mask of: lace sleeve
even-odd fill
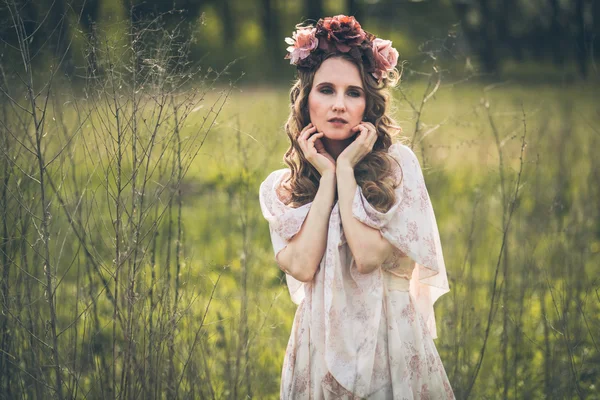
[[[290,241],[299,231],[310,209],[312,202],[306,204],[297,208],[293,208],[286,205],[278,195],[278,189],[283,179],[290,170],[286,168],[272,172],[260,185],[259,194],[259,199],[262,213],[264,217],[268,222],[271,239],[274,253],[274,260],[279,266],[278,257],[279,253],[288,245]],[[304,297],[304,283],[297,280],[290,275],[286,273],[286,279],[292,300],[298,305]]]
[[[440,296],[448,292],[449,288],[437,223],[418,158],[410,148],[400,143],[395,143],[387,151],[400,162],[402,180],[400,185],[396,190],[396,202],[387,212],[383,213],[378,211],[370,205],[358,186],[353,203],[353,216],[370,227],[380,230],[382,237],[386,238],[396,249],[396,257],[406,255],[415,262],[410,285],[410,290],[416,303],[417,308],[424,318],[432,336],[437,337],[433,305]]]

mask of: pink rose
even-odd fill
[[[338,15],[333,17],[329,17],[319,20],[316,27],[317,30],[316,35],[325,39],[320,44],[321,49],[328,51],[332,51],[337,50],[346,53],[350,51],[352,47],[359,46],[366,38],[366,33],[362,28],[360,24],[353,16]]]
[[[396,67],[399,55],[397,50],[392,47],[392,42],[388,40],[384,40],[379,38],[373,39],[372,47],[376,70],[372,73],[375,78],[379,80],[387,76],[389,71],[392,71]]]
[[[317,48],[319,42],[315,35],[316,31],[316,28],[304,27],[306,28],[300,28],[294,32],[292,38],[286,37],[285,42],[290,45],[286,50],[290,53],[284,58],[291,59],[290,64],[296,64],[301,60],[309,56],[312,51]]]

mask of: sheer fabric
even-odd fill
[[[394,254],[380,268],[369,274],[359,274],[343,232],[338,204],[334,205],[330,217],[326,251],[313,280],[304,284],[286,273],[286,279],[292,301],[298,305],[282,371],[281,398],[357,398],[455,398],[433,341],[437,336],[433,305],[440,296],[450,291],[435,217],[418,159],[409,147],[396,142],[389,149],[389,154],[398,160],[402,169],[395,167],[395,173],[402,182],[396,190],[396,201],[389,211],[383,213],[373,209],[358,186],[353,199],[352,212],[354,218],[378,230],[395,248]],[[277,189],[290,170],[281,169],[271,173],[260,186],[260,206],[269,226],[275,259],[300,229],[310,210],[312,202],[295,209],[285,205],[277,195]]]

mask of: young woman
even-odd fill
[[[392,136],[398,129],[388,114],[389,100],[388,88],[394,86],[400,77],[396,67],[398,54],[389,41],[380,39],[364,30],[353,17],[340,15],[319,20],[316,26],[297,26],[292,38],[286,38],[290,60],[298,69],[298,79],[291,90],[291,109],[286,129],[291,145],[283,159],[289,167],[272,172],[260,186],[260,206],[269,226],[276,262],[285,273],[292,300],[298,305],[283,365],[281,388],[281,399],[331,399],[335,398],[404,399],[453,399],[454,395],[433,340],[437,337],[433,303],[449,289],[437,224],[418,159],[410,148],[399,142],[392,143]]]

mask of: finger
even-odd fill
[[[375,126],[371,122],[363,121],[362,120],[361,124],[367,126],[369,129],[376,130]]]
[[[304,127],[301,132],[302,133],[303,133],[307,130],[313,127],[314,125],[311,123],[310,123]]]
[[[365,127],[369,132],[376,132],[376,128],[372,123],[366,122],[362,122],[361,125]]]
[[[321,138],[324,134],[321,132],[315,134],[308,139],[307,143],[309,143],[314,147],[316,148],[316,141]]]
[[[313,126],[309,128],[308,127],[303,130],[299,136],[299,139],[304,140],[306,140],[310,135],[310,134],[315,132],[317,127]]]
[[[371,150],[377,138],[375,131],[371,129],[368,125],[362,123],[357,127],[360,132],[357,139],[362,146]]]
[[[319,137],[321,135],[322,137],[322,132],[317,132],[316,130],[314,131],[310,131],[307,133],[306,140],[307,142],[314,141],[314,139]]]
[[[301,137],[305,137],[309,132],[317,130],[316,129],[316,127],[312,126],[306,126],[301,132],[299,136]]]
[[[357,141],[359,139],[364,140],[368,135],[368,131],[367,127],[364,126],[359,124],[351,130],[358,132],[357,139],[356,137]]]
[[[374,136],[376,139],[376,129],[373,124],[367,123],[362,123],[362,126],[367,130],[367,134],[368,140],[372,140]]]
[[[373,147],[378,137],[376,129],[374,127],[369,129],[368,130],[368,141],[370,145],[371,149]]]
[[[372,150],[378,139],[378,136],[377,131],[374,131],[372,136],[372,140],[370,144],[370,149]]]
[[[310,130],[309,126],[306,126],[301,132],[297,138],[297,142],[301,150],[302,150],[303,154],[307,154],[308,151],[306,138],[307,139],[308,135],[310,135]]]
[[[371,123],[362,121],[361,124],[362,125],[366,127],[369,133],[370,138],[371,136],[372,133],[375,134],[375,138],[376,136],[377,130],[375,126]]]
[[[378,139],[377,138],[377,130],[371,123],[368,128],[370,138],[374,140]]]
[[[368,128],[361,124],[359,124],[352,128],[352,131],[359,132],[357,131],[363,132],[367,130],[367,129]]]
[[[320,137],[324,135],[323,134],[322,132],[318,132],[316,133],[309,138],[308,137],[308,141],[313,141],[313,142]]]
[[[309,124],[302,129],[299,135],[300,136],[304,134],[307,130],[313,127],[313,125],[309,123]]]
[[[304,143],[306,143],[306,150],[307,148],[306,154],[312,154],[317,152],[316,149],[315,145],[314,140],[309,140],[313,138],[312,137]]]

